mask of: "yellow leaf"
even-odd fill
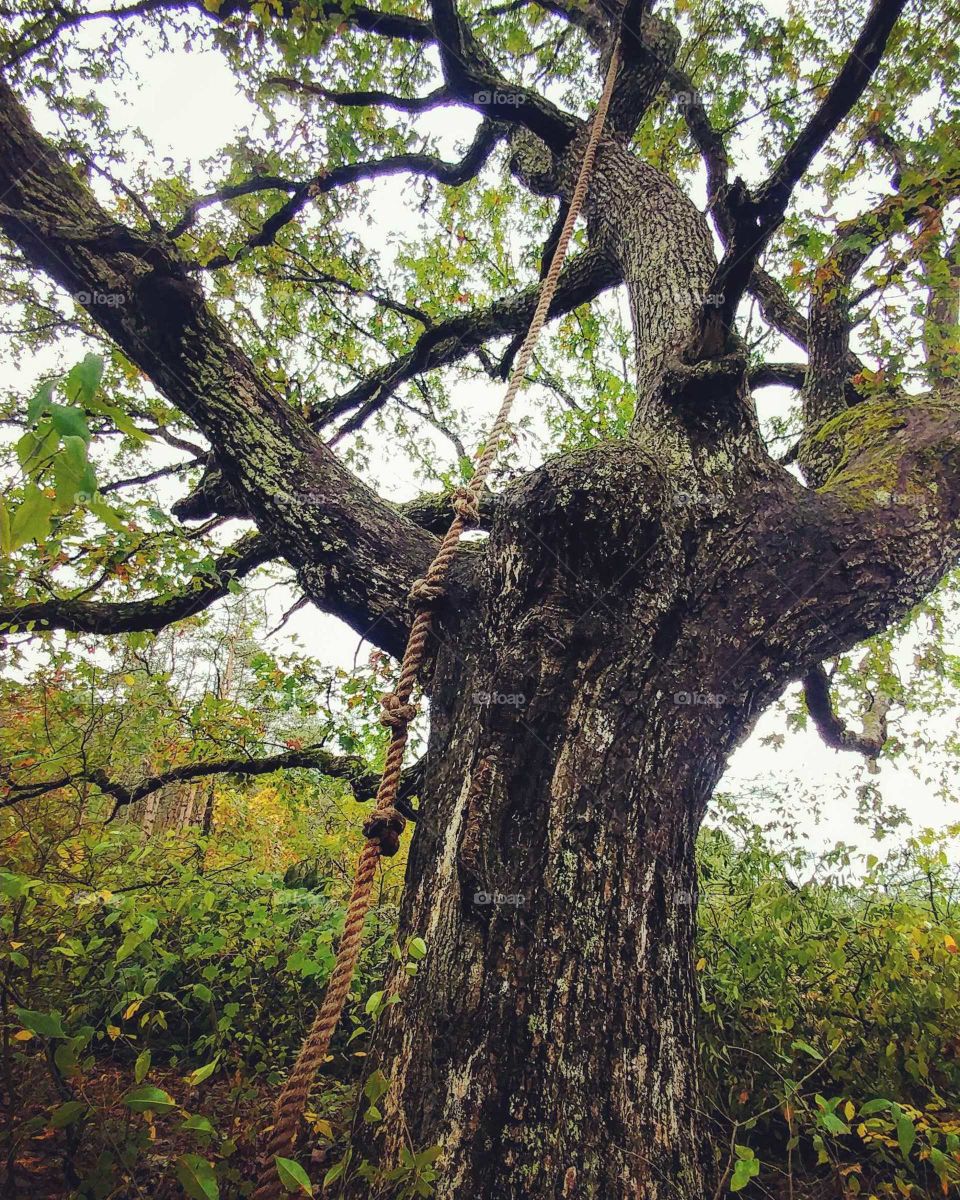
[[[136,677],[132,674],[125,674],[123,677],[123,682],[128,686],[134,686],[136,682]]]
[[[697,972],[704,970],[706,963],[706,959],[702,957],[697,961],[695,968]]]
[[[11,941],[10,945],[13,950],[17,950],[27,943],[19,941]]]
[[[142,998],[130,1003],[124,1013],[124,1020],[128,1019],[134,1015],[142,1004]]]
[[[111,1040],[116,1040],[121,1034],[121,1028],[107,1024],[106,1031]]]
[[[856,1111],[855,1107],[852,1102],[848,1100],[844,1107],[844,1112],[847,1120],[849,1121],[853,1119]]]
[[[34,1036],[31,1030],[21,1029],[12,1036],[14,1041],[24,1042],[29,1040]]]
[[[948,934],[944,936],[944,944],[949,953],[953,954],[957,954],[960,949],[955,939],[950,935]]]

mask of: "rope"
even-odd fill
[[[475,462],[475,472],[466,486],[457,489],[452,498],[454,517],[425,576],[414,583],[409,596],[415,612],[395,691],[381,697],[381,722],[392,731],[374,808],[363,828],[367,841],[359,858],[335,965],[323,1002],[274,1107],[273,1125],[253,1200],[283,1200],[284,1193],[274,1156],[291,1157],[295,1151],[301,1122],[314,1079],[326,1056],[349,992],[360,951],[363,925],[370,903],[378,858],[396,854],[406,822],[395,806],[410,723],[419,712],[412,699],[431,629],[433,608],[444,592],[444,586],[463,531],[479,523],[479,498],[509,424],[509,417],[554,297],[575,224],[585,200],[611,98],[619,61],[619,42],[612,53],[602,93],[595,112],[570,205],[527,332],[516,359],[501,406]]]

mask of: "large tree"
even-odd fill
[[[901,620],[942,578],[960,554],[960,422],[956,369],[958,281],[955,3],[803,1],[774,17],[761,5],[700,0],[519,0],[501,5],[435,0],[378,8],[343,0],[155,0],[109,9],[25,0],[8,7],[0,101],[0,218],[17,347],[78,331],[110,348],[112,404],[94,403],[90,380],[67,387],[101,441],[146,430],[188,456],[108,484],[121,497],[173,476],[188,485],[155,538],[173,548],[226,517],[257,526],[189,579],[190,555],[170,549],[185,582],[121,600],[114,576],[75,581],[97,540],[65,552],[71,522],[107,519],[120,543],[132,530],[101,497],[76,512],[34,472],[7,541],[28,563],[8,570],[3,622],[95,634],[160,629],[214,602],[264,561],[289,563],[302,595],[390,655],[401,653],[410,620],[408,590],[433,558],[445,520],[442,494],[397,505],[369,484],[372,428],[406,449],[419,477],[453,483],[484,419],[454,394],[508,373],[583,152],[590,106],[617,38],[623,55],[585,211],[586,234],[564,268],[545,347],[535,361],[525,471],[515,448],[482,507],[482,537],[466,542],[436,613],[424,689],[431,719],[401,924],[431,947],[422,969],[381,1024],[369,1063],[391,1080],[370,1155],[389,1167],[404,1146],[442,1143],[437,1196],[704,1198],[713,1168],[697,1098],[694,1033],[695,836],[729,754],[791,681],[805,679],[808,708],[831,743],[879,753],[883,714],[856,736],[834,714],[824,663]],[[137,43],[216,49],[234,72],[258,121],[211,165],[222,183],[204,192],[187,171],[153,163],[109,123],[123,118],[88,91]],[[362,217],[385,176],[421,226],[391,247],[364,244]],[[19,418],[76,457],[85,429],[42,394]],[[793,390],[787,418],[767,420],[757,392],[773,383]],[[436,147],[462,128],[459,158]],[[790,341],[795,361],[766,357]],[[141,594],[161,571],[142,568]],[[62,528],[54,555],[39,544]]]

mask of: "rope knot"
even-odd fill
[[[416,717],[418,710],[415,704],[402,702],[397,693],[384,693],[381,699],[381,712],[380,721],[384,726],[395,729],[408,724]]]
[[[452,494],[451,503],[453,510],[465,526],[472,527],[477,526],[480,522],[479,499],[473,489],[467,486],[456,487]]]
[[[400,845],[400,838],[406,826],[406,819],[394,806],[374,810],[362,827],[365,838],[378,843],[381,856],[392,857],[398,852]]]
[[[431,608],[444,594],[444,586],[440,583],[431,581],[428,577],[416,579],[410,589],[408,596],[411,606],[417,609]]]

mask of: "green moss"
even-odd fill
[[[921,501],[933,486],[932,469],[944,450],[939,439],[923,438],[923,431],[956,414],[949,405],[931,399],[905,401],[901,398],[887,398],[857,405],[826,422],[805,441],[801,457],[822,489],[841,496],[856,507]]]

